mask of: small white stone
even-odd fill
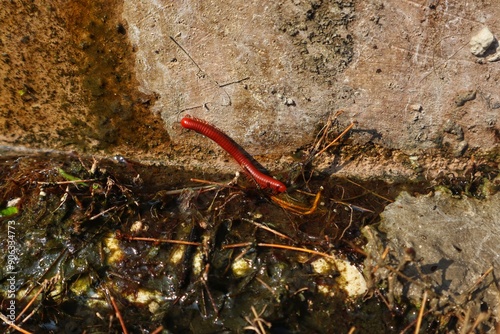
[[[143,226],[142,222],[140,221],[136,221],[131,225],[130,230],[132,232],[138,232],[142,230]]]
[[[349,297],[353,298],[364,295],[368,289],[366,280],[360,271],[353,265],[345,260],[339,259],[336,261],[336,265],[341,275],[337,279],[338,284],[343,287],[344,291],[348,294]]]
[[[284,103],[287,106],[294,106],[296,105],[294,100],[290,98],[285,98]]]
[[[361,272],[352,264],[345,260],[337,258],[319,258],[311,263],[312,270],[318,274],[325,275],[329,275],[337,271],[339,275],[336,280],[340,287],[346,292],[349,297],[353,298],[361,296],[367,291],[367,284]],[[334,290],[329,290],[324,287],[318,286],[318,291],[326,295],[333,294]]]
[[[484,54],[484,53],[491,45],[495,41],[495,37],[487,27],[485,27],[471,38],[469,45],[472,53],[476,56],[480,56]]]
[[[412,104],[411,106],[410,104],[410,109],[411,109],[416,112],[421,112],[422,110],[422,105],[418,104]]]
[[[13,199],[9,201],[8,200],[7,207],[11,207],[15,206],[20,202],[21,198],[20,197],[18,198]]]

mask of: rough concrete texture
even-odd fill
[[[352,38],[346,27],[354,17],[353,1],[339,1],[329,4],[302,2],[219,1],[164,2],[146,1],[125,1],[123,16],[129,24],[131,41],[137,49],[136,68],[141,87],[146,92],[157,92],[160,96],[153,109],[160,112],[169,129],[185,112],[204,119],[225,130],[253,154],[283,154],[309,142],[313,138],[318,121],[335,108],[339,88],[335,85],[336,77],[352,59]],[[174,132],[176,141],[194,137]]]
[[[431,299],[435,299],[443,306],[465,308],[468,301],[474,303],[472,310],[475,315],[479,312],[481,303],[485,303],[490,311],[497,312],[499,294],[495,284],[491,284],[493,277],[498,277],[496,272],[500,265],[500,246],[498,242],[500,214],[500,194],[493,195],[485,200],[464,197],[459,199],[445,192],[437,192],[432,195],[413,197],[404,191],[393,204],[388,205],[383,213],[379,229],[385,233],[384,244],[390,248],[390,255],[386,258],[389,263],[411,279],[407,280],[403,278],[394,286],[394,293],[399,296],[403,294],[418,303],[421,299],[424,290],[432,291]],[[368,252],[373,252],[378,241],[369,236],[370,243],[367,247]],[[481,276],[491,267],[495,269],[480,281]],[[379,260],[381,255],[372,254],[374,259]]]
[[[500,70],[498,64],[484,61],[470,53],[469,42],[474,32],[486,26],[498,34],[500,29],[495,19],[500,13],[500,6],[483,2],[459,3],[416,1],[367,1],[356,3],[352,1],[320,2],[294,1],[267,3],[240,1],[228,3],[184,2],[164,4],[154,1],[125,1],[124,17],[131,27],[130,37],[137,49],[137,73],[143,89],[161,94],[155,106],[169,125],[179,120],[179,112],[188,112],[208,120],[225,129],[253,153],[286,153],[311,141],[317,124],[328,113],[340,108],[346,111],[342,119],[358,121],[357,142],[377,142],[386,147],[411,151],[446,146],[453,155],[460,156],[468,149],[478,148],[489,150],[496,147],[498,139],[498,113],[500,102],[497,86]]]
[[[448,144],[455,155],[461,155],[466,147],[487,150],[492,149],[498,145],[500,125],[498,121],[500,104],[498,81],[500,77],[500,64],[486,61],[472,54],[469,45],[472,36],[486,26],[496,35],[500,35],[500,27],[497,18],[500,13],[500,6],[497,2],[479,1],[458,2],[452,1],[361,1],[356,12],[356,19],[351,28],[356,42],[355,57],[345,73],[344,82],[354,90],[349,108],[350,116],[360,121],[360,128],[372,128],[380,137],[380,141],[386,146],[406,149],[423,149]]]
[[[7,145],[43,146],[52,149],[59,137],[58,132],[70,128],[70,117],[64,117],[65,112],[69,115],[80,115],[83,122],[86,112],[86,107],[82,100],[80,82],[73,79],[78,71],[78,66],[73,62],[80,58],[74,48],[67,48],[68,32],[62,22],[57,22],[57,9],[47,5],[40,8],[33,3],[25,5],[15,2],[2,2],[0,13],[1,34],[0,39],[1,54],[0,73],[2,81],[0,92],[0,139],[2,144]]]
[[[6,2],[0,14],[3,88],[0,92],[0,140],[3,147],[69,150],[99,154],[120,154],[133,159],[233,171],[235,166],[216,146],[198,135],[181,130],[178,122],[185,112],[204,119],[224,130],[252,154],[267,157],[262,163],[270,169],[291,167],[292,159],[289,155],[297,149],[310,146],[327,116],[341,109],[338,133],[353,120],[358,122],[339,157],[324,155],[317,161],[317,167],[347,175],[389,177],[397,176],[412,177],[424,171],[430,176],[442,170],[464,171],[471,156],[498,161],[500,95],[497,90],[500,63],[488,61],[497,58],[500,5],[495,2],[403,1],[246,1],[218,2],[194,1],[172,2],[127,0],[123,2],[80,2],[69,4],[58,1],[38,3]],[[470,40],[486,26],[493,37],[475,40],[484,53],[472,54]]]

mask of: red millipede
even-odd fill
[[[189,116],[185,116],[181,121],[181,125],[187,129],[193,130],[213,140],[226,151],[246,170],[247,170],[261,188],[270,188],[274,191],[282,193],[286,191],[286,186],[281,182],[259,171],[240,148],[225,134],[220,130],[205,121]]]

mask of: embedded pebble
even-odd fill
[[[472,37],[469,44],[470,46],[471,53],[475,55],[475,56],[479,56],[483,55],[486,51],[492,44],[495,40],[495,37],[486,26],[475,35]]]
[[[448,119],[445,123],[443,127],[443,131],[451,134],[456,135],[458,140],[462,140],[464,137],[464,133],[462,127],[450,119]]]
[[[459,107],[465,105],[466,102],[473,100],[476,98],[476,91],[474,90],[469,90],[471,91],[461,92],[456,96],[456,97],[454,101],[456,106]]]
[[[421,112],[422,110],[422,105],[418,104],[414,104],[409,106],[410,108],[411,109],[416,112]]]
[[[294,100],[290,98],[286,98],[284,101],[284,104],[287,106],[294,106],[296,105]]]
[[[456,147],[454,152],[454,156],[457,157],[459,157],[463,155],[467,149],[468,147],[468,142],[464,140],[460,142],[459,142]]]

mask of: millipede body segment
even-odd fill
[[[276,192],[286,192],[286,186],[281,182],[263,173],[255,166],[241,149],[225,134],[220,130],[205,121],[189,116],[185,116],[181,121],[182,126],[187,129],[193,130],[213,140],[231,155],[254,179],[261,188],[270,188]]]

